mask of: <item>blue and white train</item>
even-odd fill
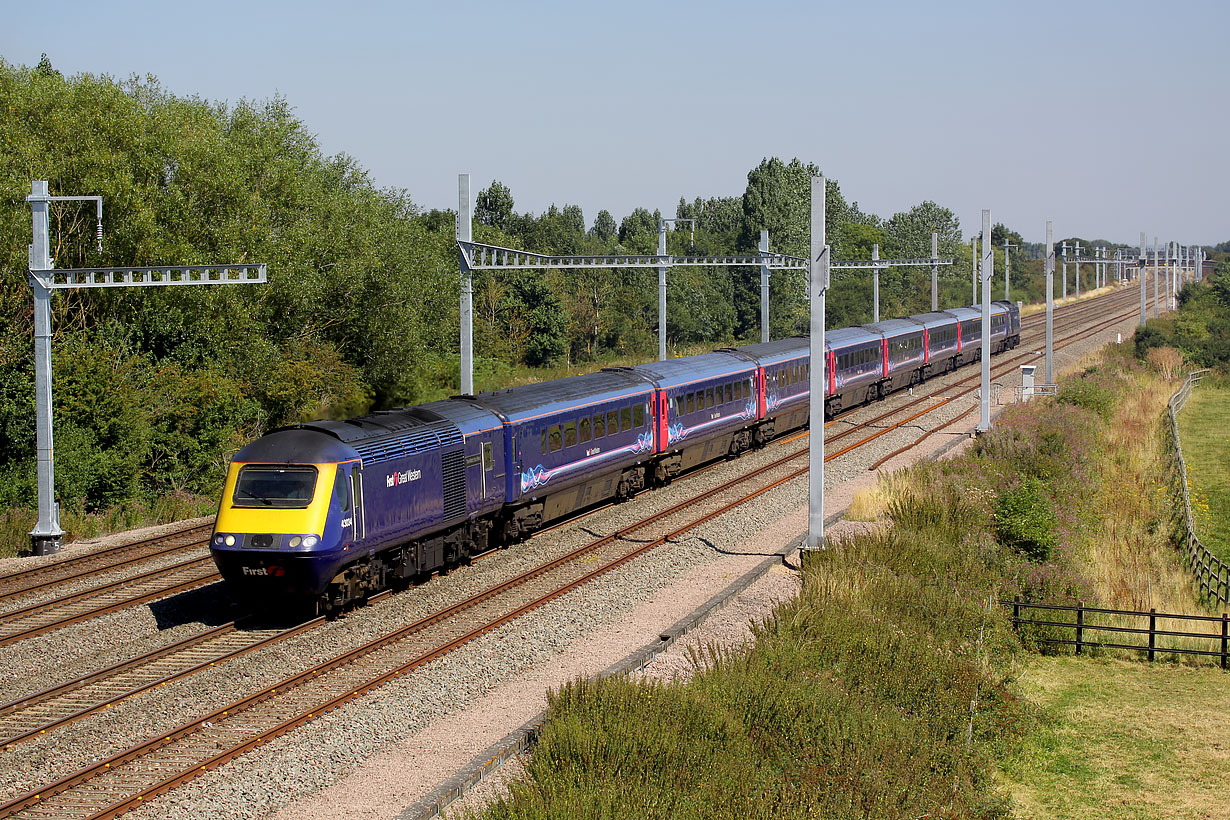
[[[511,543],[572,512],[611,499],[625,499],[703,462],[738,454],[809,422],[809,340],[797,337],[632,367],[612,368],[590,374],[376,413],[344,421],[320,421],[274,430],[238,451],[230,465],[210,547],[219,571],[239,597],[258,603],[312,602],[325,610],[336,609],[401,580],[410,580],[457,564],[491,547]],[[980,359],[981,307],[969,307],[835,330],[826,333],[825,408],[828,416]],[[1012,303],[994,302],[991,315],[993,353],[1016,347],[1020,338],[1020,315]]]

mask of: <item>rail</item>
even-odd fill
[[[1010,601],[1001,599],[1000,604],[1012,607],[1012,624],[1019,630],[1023,627],[1042,627],[1074,631],[1074,639],[1054,637],[1045,634],[1032,636],[1037,643],[1075,646],[1075,654],[1082,654],[1084,648],[1116,649],[1146,652],[1148,661],[1154,661],[1158,653],[1201,656],[1218,658],[1222,669],[1230,668],[1230,617],[1225,613],[1219,616],[1182,615],[1158,612],[1154,609],[1147,611],[1117,610],[1084,606],[1082,602],[1074,606],[1025,602],[1018,598]],[[1180,631],[1158,628],[1158,620],[1183,621],[1220,624],[1220,633]],[[1146,635],[1148,640],[1146,645],[1086,640],[1086,632],[1107,632],[1119,635]],[[1147,628],[1111,625],[1092,622],[1087,619],[1087,615],[1107,615],[1124,619],[1141,618],[1148,620]],[[1177,646],[1163,646],[1158,644],[1158,637],[1212,641],[1218,649],[1199,649]],[[1075,621],[1027,618],[1022,617],[1022,611],[1031,609],[1052,612],[1070,612],[1075,614]]]
[[[1190,498],[1187,470],[1182,451],[1176,415],[1183,409],[1194,387],[1209,370],[1201,369],[1190,372],[1181,387],[1168,401],[1169,430],[1172,447],[1172,489],[1182,502],[1184,535],[1184,544],[1180,546],[1200,590],[1209,600],[1224,604],[1230,603],[1230,566],[1215,555],[1201,542],[1195,530]]]

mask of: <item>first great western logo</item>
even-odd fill
[[[421,478],[421,470],[414,469],[401,472],[396,472],[386,476],[386,487],[392,488],[406,483],[415,481]]]

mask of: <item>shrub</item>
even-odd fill
[[[1057,521],[1042,485],[1037,479],[1028,479],[1016,488],[1000,494],[995,511],[995,534],[1000,543],[1025,555],[1032,560],[1041,562],[1049,559],[1056,542],[1055,529]]]

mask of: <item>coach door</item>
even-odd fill
[[[349,535],[351,541],[361,541],[365,536],[365,523],[363,497],[363,480],[361,467],[355,465],[350,474],[350,485],[353,515],[351,516],[352,526]]]

